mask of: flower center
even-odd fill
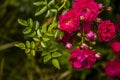
[[[88,8],[84,8],[82,11],[85,13],[86,13],[90,10]]]
[[[110,31],[111,30],[108,29],[104,30],[105,33],[110,32]]]
[[[67,25],[69,25],[72,21],[73,20],[69,19],[66,24]]]

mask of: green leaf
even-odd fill
[[[32,32],[27,36],[32,37],[36,36],[36,32],[34,32],[36,31]]]
[[[41,32],[45,33],[47,30],[47,26],[48,25],[44,24],[43,23]]]
[[[48,54],[48,55],[44,57],[43,62],[46,63],[52,58],[50,54]]]
[[[48,31],[51,32],[53,28],[55,28],[57,25],[57,23],[55,23],[51,24],[48,28]]]
[[[38,21],[35,21],[35,30],[37,30],[38,29],[40,25]]]
[[[110,4],[110,0],[105,0],[105,5],[107,8]]]
[[[55,13],[56,11],[57,13],[57,9],[51,9],[50,11]]]
[[[29,34],[30,33],[32,29],[28,27],[23,30],[23,34]]]
[[[70,7],[71,6],[71,2],[70,1],[66,1],[66,7]]]
[[[30,49],[28,48],[26,48],[25,51],[26,54],[30,53]]]
[[[60,30],[56,30],[54,36],[55,38],[59,36],[60,32]]]
[[[48,10],[45,17],[46,17],[46,18],[50,16],[51,12]]]
[[[41,45],[44,49],[46,47],[45,43],[42,41],[41,40]]]
[[[31,46],[29,41],[26,41],[26,47],[29,48],[31,47],[29,46]]]
[[[32,28],[33,26],[33,21],[30,17],[27,21],[28,22],[28,26]]]
[[[26,26],[28,26],[27,21],[20,19],[18,19],[18,23],[21,25]]]
[[[50,40],[49,37],[42,37],[43,41],[45,41],[45,42]]]
[[[34,57],[36,52],[35,51],[35,50],[31,50],[31,53]]]
[[[51,52],[45,51],[44,50],[41,54],[41,56],[45,56]]]
[[[63,38],[64,34],[65,33],[61,31],[60,34],[59,38],[60,37],[61,40]]]
[[[35,41],[39,41],[41,40],[37,37],[34,37],[33,40]]]
[[[38,6],[42,5],[46,5],[46,2],[42,1],[37,2],[33,3],[33,5]]]
[[[46,32],[45,35],[48,36],[53,36],[53,34],[51,33]]]
[[[23,43],[19,43],[15,44],[15,46],[21,48],[21,49],[25,49],[25,44]]]
[[[56,59],[52,59],[52,63],[54,66],[55,67],[58,69],[60,69],[60,65],[58,60]]]
[[[56,1],[52,0],[48,3],[48,7],[49,6],[55,3],[55,2]]]
[[[37,33],[38,38],[39,37],[42,37],[40,30],[38,28]]]
[[[33,40],[31,43],[31,48],[34,49],[35,47],[35,42]]]
[[[43,7],[42,9],[35,13],[35,17],[36,16],[43,14],[47,9],[47,6]]]
[[[54,52],[53,54],[52,52],[52,57],[59,57],[63,55],[59,52]]]
[[[58,50],[58,48],[56,47],[54,48],[49,52],[54,52]]]

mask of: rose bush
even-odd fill
[[[113,65],[119,65],[119,54],[112,54],[115,53],[119,53],[119,24],[114,25],[115,22],[120,20],[116,18],[114,18],[112,11],[115,11],[114,10],[110,5],[110,0],[103,0],[105,1],[97,0],[99,1],[91,0],[64,0],[60,1],[54,0],[47,0],[43,1],[39,1],[34,3],[35,6],[40,6],[36,11],[35,16],[38,16],[36,19],[38,19],[38,20],[34,20],[31,18],[26,21],[27,20],[24,20],[18,19],[19,24],[20,24],[26,28],[23,30],[23,34],[25,34],[25,38],[30,38],[24,43],[19,43],[15,46],[19,47],[24,50],[28,58],[33,58],[40,57],[40,61],[43,61],[46,65],[47,61],[55,67],[61,71],[62,71],[60,76],[56,73],[57,78],[59,76],[58,80],[64,80],[67,75],[71,75],[71,77],[67,79],[70,80],[79,80],[77,79],[84,80],[98,80],[96,79],[105,80],[103,79],[108,80],[112,77],[118,77],[119,79],[119,68]],[[76,75],[82,75],[78,79],[74,78]],[[118,62],[111,62],[105,63],[110,60],[116,61]],[[37,18],[40,16],[42,20],[40,20]],[[115,41],[116,37],[118,40],[118,42]],[[61,70],[68,70],[63,73],[63,71]],[[60,70],[62,68],[66,68],[65,69]],[[80,74],[77,73],[78,70]],[[112,51],[110,50],[112,47]],[[93,78],[89,78],[92,77],[93,75]],[[105,69],[105,71],[102,70]],[[57,80],[56,77],[55,80]],[[75,72],[75,76],[74,75]]]

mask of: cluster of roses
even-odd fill
[[[120,75],[120,63],[119,59],[120,47],[120,41],[113,41],[110,45],[113,53],[114,52],[115,53],[114,60],[113,61],[109,61],[106,63],[105,70],[106,74],[110,77],[119,77]],[[120,33],[120,19],[116,24],[115,28],[116,26],[116,31],[119,35]],[[119,18],[120,18],[120,17],[119,16]]]
[[[90,68],[95,64],[96,60],[96,59],[100,57],[100,53],[97,53],[90,45],[90,43],[95,44],[95,40],[97,37],[100,41],[107,42],[111,41],[116,36],[116,32],[114,24],[109,20],[102,20],[101,18],[97,18],[104,7],[102,4],[99,4],[93,0],[75,0],[73,4],[72,9],[65,12],[64,14],[60,15],[59,20],[59,29],[64,31],[64,35],[62,39],[56,39],[63,42],[66,46],[66,48],[70,50],[71,51],[70,60],[71,63],[74,68],[81,68],[86,69]],[[110,62],[109,61],[106,67],[112,63]],[[75,44],[74,40],[79,41]],[[108,73],[109,75],[108,69],[108,67],[106,70]],[[97,31],[96,33],[94,29],[97,29]],[[109,10],[111,10],[110,6],[108,9]]]

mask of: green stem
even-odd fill
[[[65,5],[67,0],[64,0],[62,5],[58,8],[57,12],[56,12],[54,17],[53,20],[54,22],[56,19],[57,14]]]
[[[33,80],[34,76],[33,78],[34,72],[33,71],[35,69],[35,61],[33,56],[29,56],[27,60],[27,63],[31,65],[26,68],[26,69],[28,80]],[[33,68],[33,70],[32,69],[30,68]]]
[[[10,42],[12,43],[8,43],[6,44],[0,45],[0,51],[5,50],[9,48],[14,47],[14,44],[18,43],[16,42]]]
[[[59,11],[65,6],[66,2],[66,0],[64,0],[62,5],[58,8],[58,12]]]
[[[54,19],[53,17],[53,23],[56,19],[58,11],[55,13]]]
[[[1,62],[0,69],[0,80],[2,80],[3,73],[4,61],[4,57]]]
[[[84,30],[84,24],[82,22],[82,34],[81,38],[82,37],[81,42],[83,45],[84,41],[84,35],[85,37]]]

